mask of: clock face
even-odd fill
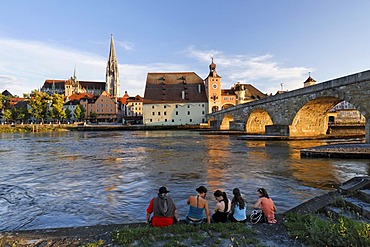
[[[217,89],[217,84],[213,84],[212,87],[213,89]]]

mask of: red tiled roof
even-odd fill
[[[94,96],[93,94],[85,93],[75,93],[77,94],[73,94],[68,97],[69,99],[69,101],[77,100],[93,98]]]
[[[171,103],[176,102],[180,103],[203,102],[207,102],[207,99],[203,80],[196,73],[192,72],[174,72],[168,73],[165,72],[161,73],[148,73],[147,76],[145,92],[143,100],[144,104],[159,103]],[[182,97],[184,94],[184,98]]]

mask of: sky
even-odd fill
[[[46,79],[69,79],[76,69],[77,79],[83,81],[105,81],[105,71],[108,59],[111,34],[113,34],[120,77],[122,96],[126,90],[130,96],[144,95],[146,75],[151,72],[194,72],[205,80],[209,72],[209,65],[213,56],[217,72],[222,78],[222,89],[229,89],[237,82],[251,84],[263,93],[274,94],[279,90],[293,90],[303,87],[303,83],[310,74],[318,83],[370,69],[370,1],[366,0],[349,1],[345,0],[232,0],[228,1],[214,0],[188,0],[184,1],[168,0],[31,0],[0,1],[0,92],[7,90],[13,94],[19,96],[41,88]]]

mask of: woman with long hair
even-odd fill
[[[247,203],[245,199],[241,196],[241,193],[239,189],[238,188],[234,188],[233,190],[233,194],[234,196],[231,202],[231,213],[229,214],[229,218],[231,222],[240,222],[245,223],[247,219]]]
[[[228,200],[226,193],[221,191],[222,190],[217,190],[214,192],[214,196],[217,202],[216,204],[215,211],[214,209],[215,213],[212,216],[212,222],[216,223],[220,222],[224,223],[227,221],[229,212],[230,212],[231,206],[231,202],[229,198]]]
[[[256,203],[255,202],[254,209],[262,208],[261,209],[263,214],[266,218],[267,222],[272,224],[277,222],[274,215],[277,210],[273,201],[269,196],[267,192],[264,188],[259,188],[257,191],[259,198]]]

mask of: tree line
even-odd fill
[[[61,122],[64,120],[70,121],[73,115],[73,118],[80,121],[84,120],[86,111],[83,105],[78,104],[72,114],[71,110],[68,108],[64,108],[64,96],[59,94],[50,95],[44,92],[40,92],[35,90],[28,94],[24,94],[25,101],[28,104],[21,104],[13,106],[11,104],[11,96],[0,95],[0,111],[7,122],[16,121],[20,121],[25,123],[31,120],[41,123],[45,123],[46,120],[52,120],[57,122]],[[96,113],[91,113],[90,119],[95,117]]]

